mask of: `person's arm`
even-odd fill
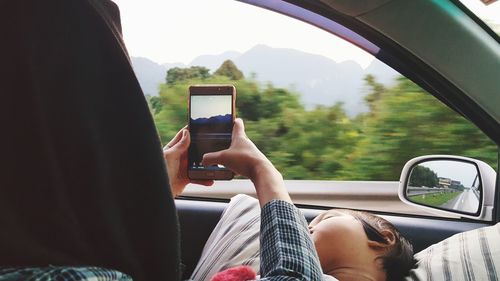
[[[283,179],[281,174],[265,156],[245,134],[243,121],[237,117],[234,123],[230,148],[225,150],[205,154],[202,160],[202,164],[206,166],[220,164],[230,169],[235,173],[248,178],[253,182],[261,207],[271,200],[276,199],[292,202],[284,185]]]
[[[229,149],[204,155],[202,163],[205,165],[222,164],[238,174],[248,177],[254,184],[259,201],[262,208],[261,213],[261,280],[275,281],[280,280],[322,280],[322,272],[317,254],[309,235],[307,224],[303,215],[293,204],[285,187],[282,175],[248,138],[245,133],[242,119],[236,119],[234,126],[232,143]]]
[[[321,280],[322,272],[314,246],[310,238],[305,219],[298,209],[294,207],[286,189],[282,176],[279,172],[245,134],[243,122],[241,119],[235,119],[230,149],[205,154],[202,161],[203,165],[208,166],[216,164],[220,164],[230,169],[237,174],[247,177],[253,182],[262,209],[261,214],[261,280],[271,281],[286,280]],[[174,195],[180,195],[189,181],[187,177],[187,164],[183,163],[186,159],[190,138],[183,128],[165,148],[164,151],[171,188]],[[203,181],[195,183],[210,185],[214,181]]]
[[[261,213],[261,233],[260,237],[261,249],[261,264],[260,268],[261,274],[261,280],[271,281],[282,280],[322,280],[322,272],[317,254],[312,241],[311,241],[306,221],[302,213],[292,204],[288,202],[280,200],[272,200],[263,207]]]

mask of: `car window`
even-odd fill
[[[247,134],[282,173],[288,184],[297,194],[297,203],[410,213],[418,212],[393,202],[397,200],[397,185],[404,164],[413,157],[431,154],[450,154],[480,159],[497,169],[497,147],[478,128],[411,81],[363,50],[321,29],[277,13],[230,0],[209,1],[152,2],[140,9],[134,1],[117,0],[122,12],[123,30],[133,66],[147,99],[162,142],[166,144],[187,122],[187,89],[189,85],[204,83],[231,83],[237,88],[237,116],[244,119]],[[249,182],[217,183],[223,187],[200,191],[194,186],[194,196],[227,197],[250,190],[237,187],[248,186]],[[198,5],[203,12],[193,12],[192,5]]]
[[[495,33],[500,34],[500,20],[498,16],[500,13],[500,2],[493,0],[459,0],[463,5],[472,12],[482,21],[492,29]]]

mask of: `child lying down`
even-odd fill
[[[327,273],[324,277],[331,280],[335,277],[344,280],[392,280],[406,273],[413,261],[411,247],[389,223],[366,214],[349,211],[329,211],[311,222],[309,230],[302,212],[293,205],[280,172],[274,166],[246,135],[243,122],[238,118],[234,120],[231,144],[228,149],[204,154],[201,164],[205,166],[223,165],[235,173],[248,178],[254,185],[260,206],[256,203],[238,211],[234,210],[226,210],[223,217],[207,242],[199,264],[192,276],[193,280],[206,280],[221,270],[234,266],[249,264],[256,261],[257,257],[262,258],[262,263],[253,267],[259,267],[263,276],[261,280],[324,280],[322,272]],[[171,192],[175,196],[180,195],[189,182],[210,185],[213,181],[191,181],[187,176],[187,154],[190,141],[190,133],[182,128],[164,148],[164,155]],[[250,215],[251,221],[243,218],[248,213],[257,215]],[[229,207],[239,206],[244,204],[231,203]],[[259,236],[262,248],[255,242]],[[248,247],[253,241],[254,247],[248,252]],[[251,229],[250,236],[241,235]],[[259,223],[260,227],[251,228]],[[243,228],[235,226],[243,224]],[[237,259],[241,255],[244,259]],[[256,212],[250,213],[254,208]]]
[[[384,219],[366,212],[338,209],[334,209],[324,212],[313,219],[309,225],[310,234],[316,249],[324,275],[322,280],[399,280],[408,273],[414,264],[412,245],[400,233],[393,225]],[[259,241],[260,221],[260,208],[257,200],[249,196],[240,194],[232,198],[216,227],[207,241],[198,264],[191,277],[191,281],[210,280],[216,273],[236,266],[247,265],[259,273],[260,261],[260,245]]]

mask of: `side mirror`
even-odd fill
[[[399,187],[399,198],[406,203],[437,212],[486,221],[491,221],[494,203],[496,173],[489,165],[482,161],[470,158],[448,155],[430,155],[414,158],[407,162],[402,171]]]

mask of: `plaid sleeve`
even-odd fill
[[[277,281],[280,280],[322,280],[322,272],[317,254],[312,241],[310,238],[306,220],[300,211],[293,205],[287,202],[280,200],[273,200],[265,205],[261,212],[261,265],[260,269],[261,275],[261,280]]]
[[[132,281],[131,277],[123,273],[114,270],[95,267],[75,267],[53,266],[46,267],[24,267],[0,268],[0,281],[18,281],[22,280],[27,281],[51,281],[55,280],[74,281]]]

